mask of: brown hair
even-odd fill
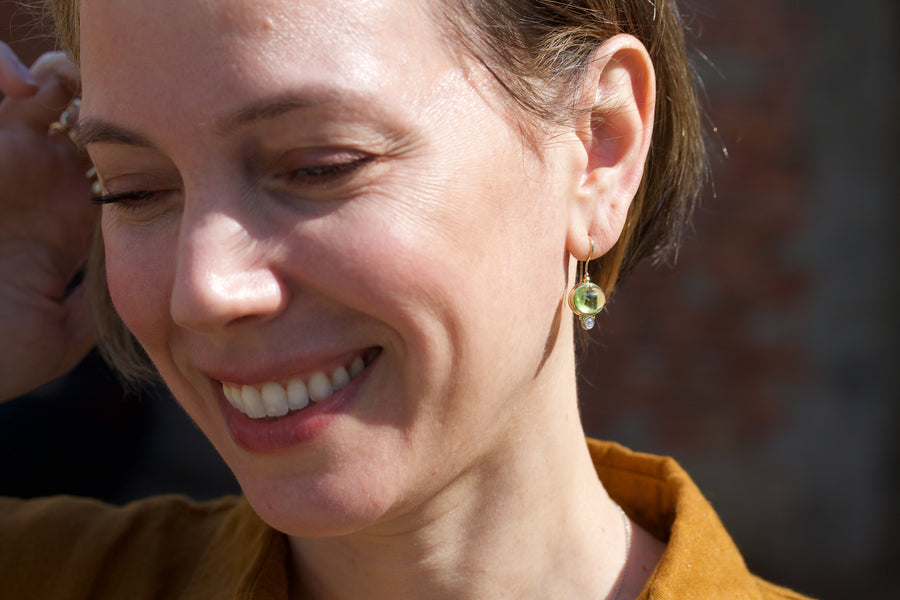
[[[483,65],[524,115],[548,123],[564,123],[573,116],[571,105],[594,50],[608,38],[621,33],[632,34],[645,45],[656,68],[657,84],[656,113],[651,146],[641,185],[632,203],[621,238],[603,258],[592,263],[592,277],[609,293],[619,279],[645,258],[658,264],[674,254],[708,174],[696,80],[686,53],[683,24],[674,0],[437,0],[438,13],[463,49]],[[143,380],[152,370],[138,343],[115,314],[105,282],[102,240],[98,237],[88,267],[88,285],[93,295],[101,348],[108,360],[128,379]],[[79,0],[46,0],[62,47],[78,62]],[[595,114],[603,114],[603,107],[595,107]]]

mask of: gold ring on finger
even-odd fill
[[[61,121],[57,121],[49,124],[49,131],[53,131],[58,132],[67,136],[70,141],[78,147],[78,141],[75,132],[73,131]]]
[[[80,147],[76,134],[74,130],[72,121],[76,113],[80,107],[80,98],[75,98],[69,104],[63,112],[58,120],[49,125],[49,131],[55,131],[66,135],[73,144]]]

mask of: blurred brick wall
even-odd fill
[[[753,569],[763,575],[825,599],[900,598],[890,558],[900,555],[897,541],[900,473],[897,358],[898,245],[898,146],[897,9],[891,0],[861,0],[851,6],[833,1],[707,0],[683,4],[698,47],[709,59],[698,63],[709,97],[715,191],[707,194],[675,268],[640,268],[616,294],[583,362],[582,406],[587,429],[594,436],[615,439],[637,449],[672,455],[684,464],[716,506]],[[199,476],[222,469],[207,447],[189,453],[199,457],[192,473],[185,473],[184,452],[172,451],[174,437],[186,444],[204,444],[171,403],[153,401],[142,420],[150,423],[153,441],[111,499],[122,500],[145,493],[183,489],[201,497]],[[46,44],[13,1],[0,0],[0,40],[27,40],[16,49],[32,59]],[[220,472],[211,476],[206,494],[233,486]]]
[[[900,593],[889,557],[897,557],[899,390],[896,368],[900,221],[898,213],[898,25],[896,4],[890,0],[847,2],[709,0],[684,4],[698,49],[709,59],[699,64],[708,92],[710,122],[717,127],[712,140],[714,180],[674,268],[641,268],[616,292],[583,365],[582,407],[587,430],[592,434],[678,458],[717,507],[753,570],[822,598],[898,598]]]

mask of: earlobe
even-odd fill
[[[585,109],[578,127],[578,134],[583,146],[585,169],[570,213],[569,250],[576,257],[587,256],[587,236],[595,241],[594,256],[605,254],[617,241],[624,227],[629,207],[640,186],[651,138],[655,105],[655,75],[651,59],[644,45],[633,36],[622,34],[609,39],[595,50],[585,76],[580,102]]]

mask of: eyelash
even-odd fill
[[[286,174],[285,178],[290,182],[294,182],[303,177],[311,177],[316,180],[309,182],[315,184],[325,184],[355,171],[371,161],[373,157],[365,156],[344,162],[335,164],[301,168],[293,170]]]
[[[93,198],[93,203],[101,205],[118,203],[124,201],[139,201],[148,199],[158,192],[144,191],[137,191],[135,192],[131,192],[119,194],[106,194]]]
[[[293,170],[279,177],[290,183],[298,182],[304,178],[312,178],[304,183],[312,187],[325,185],[350,174],[369,163],[374,157],[366,156],[343,163],[302,168]],[[162,192],[142,190],[117,194],[105,194],[93,199],[94,203],[100,205],[121,203],[138,202],[150,199]]]

